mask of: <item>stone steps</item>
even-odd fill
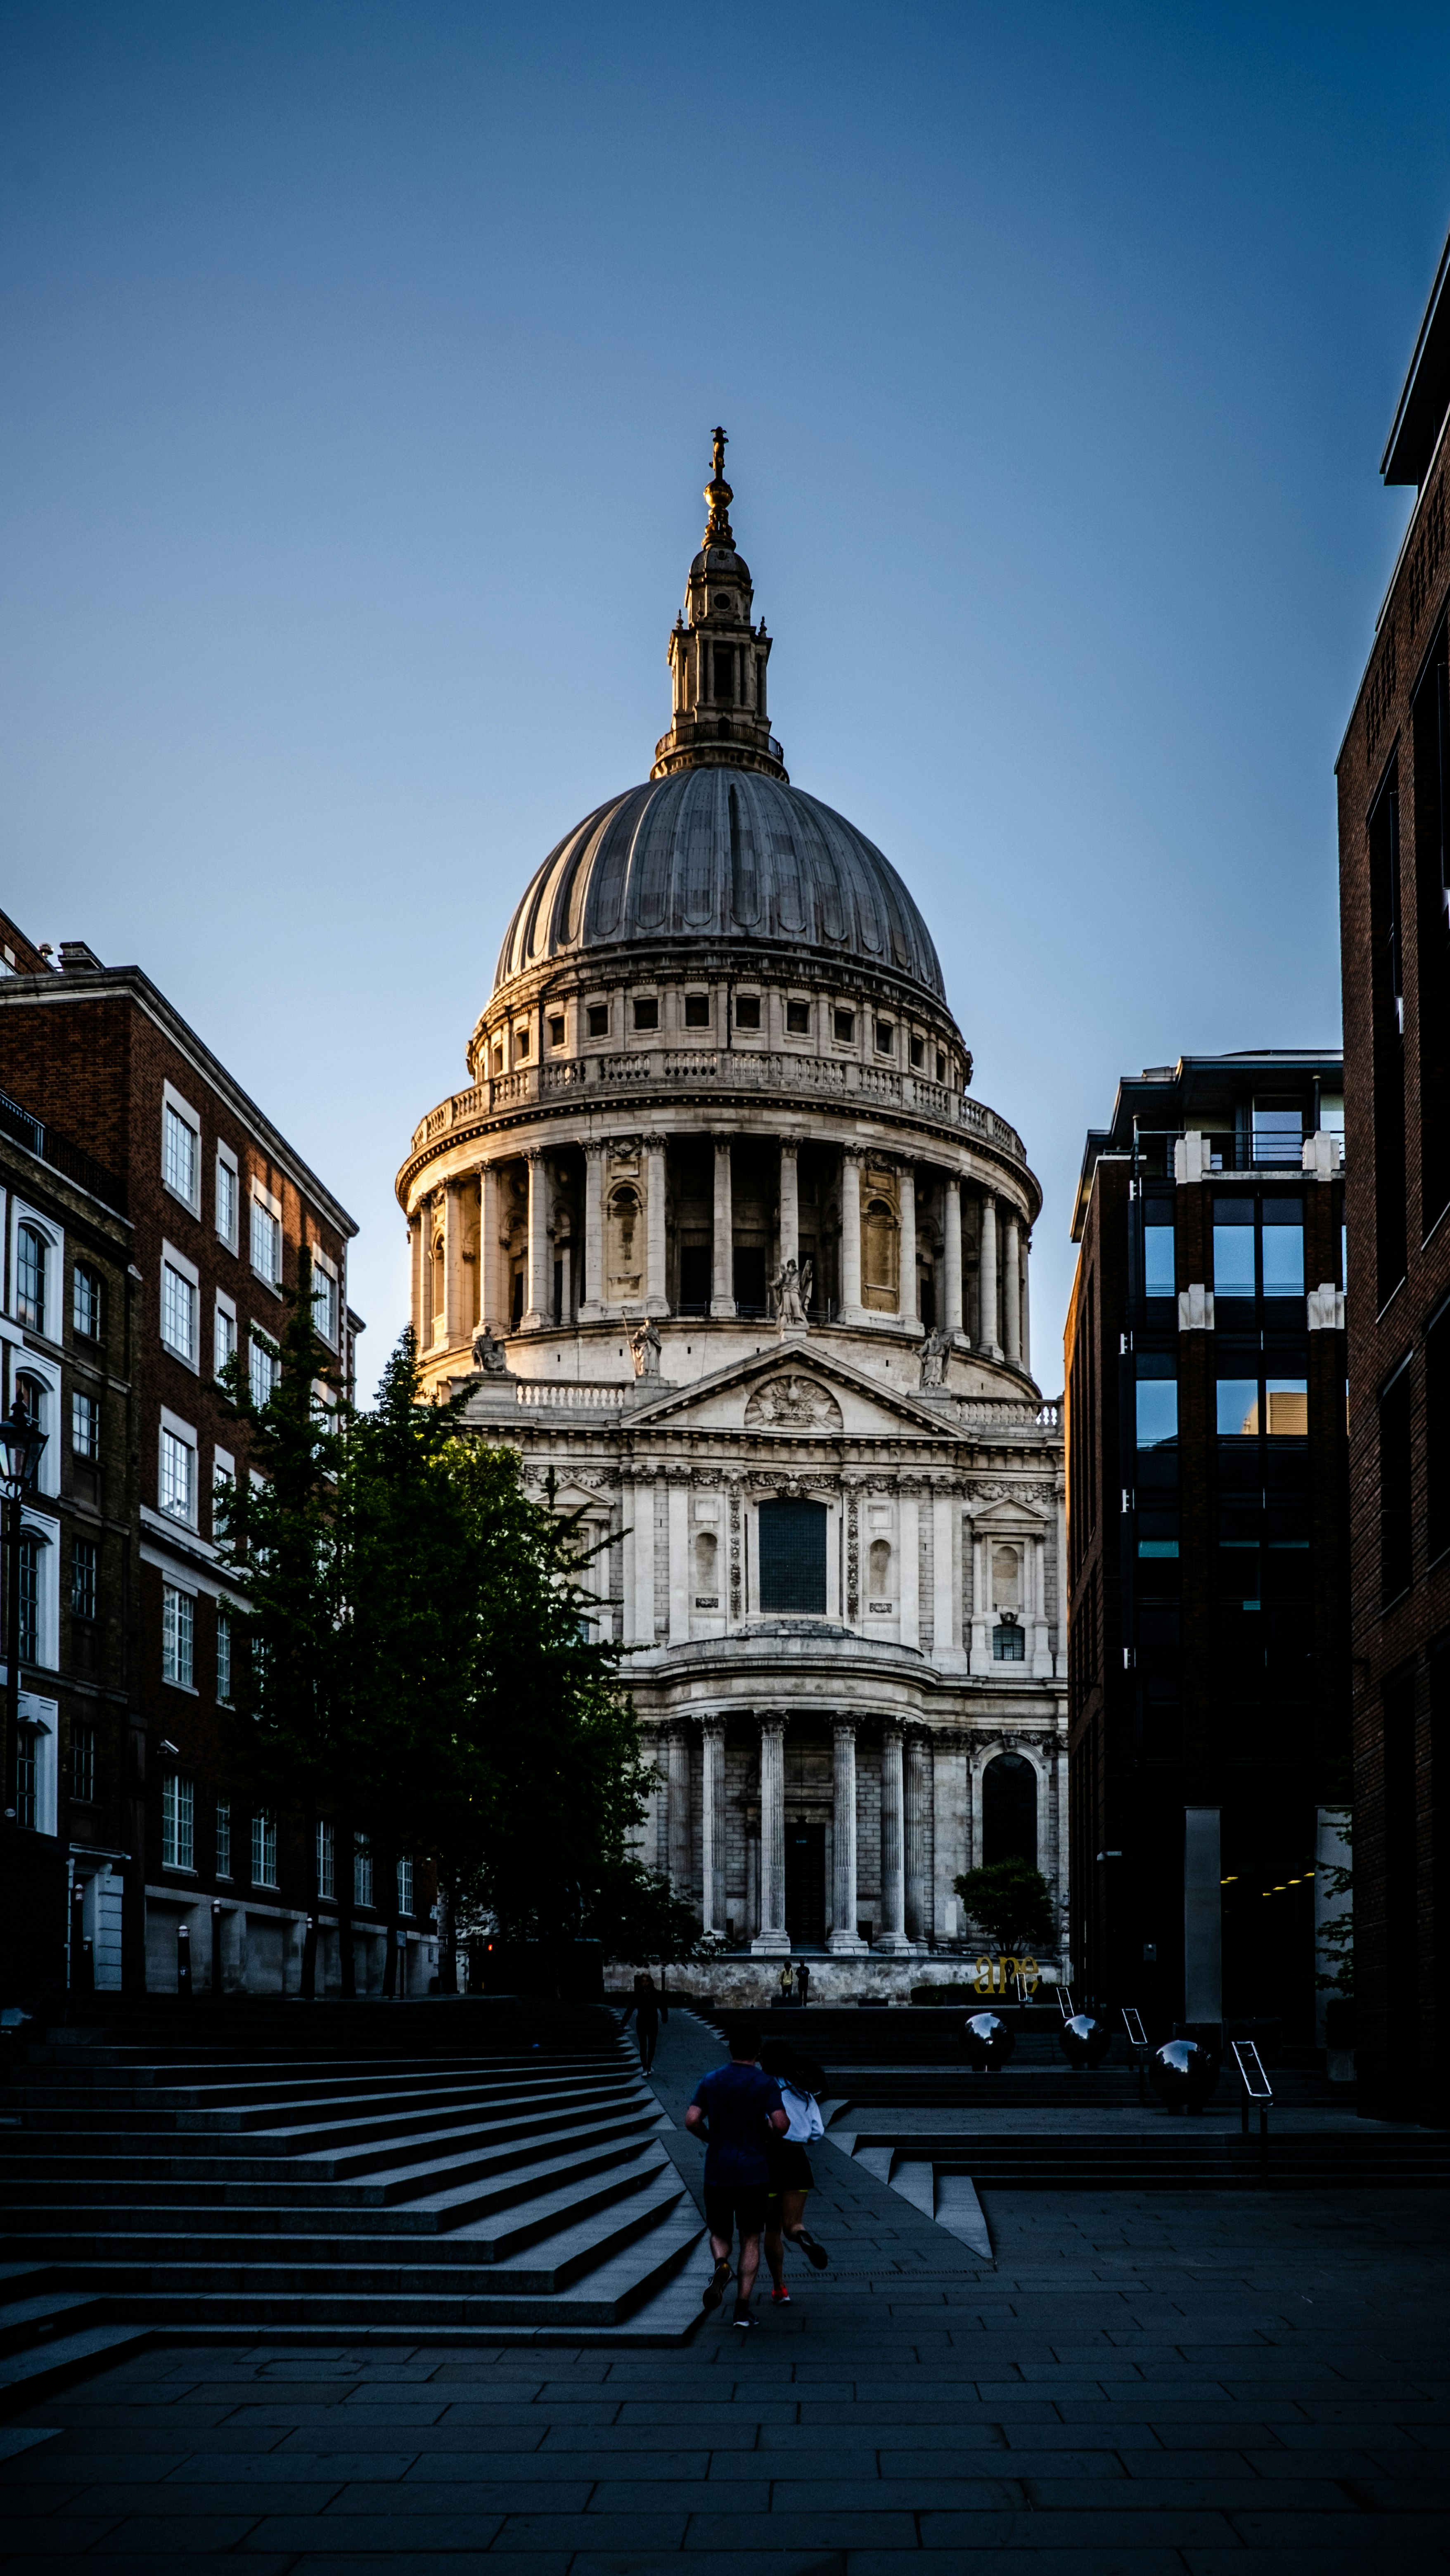
[[[151,2338],[145,2329],[105,2322],[105,2301],[87,2292],[64,2289],[53,2266],[9,2261],[0,2266],[0,2415],[30,2406],[89,2372],[147,2344]]]
[[[680,2276],[702,2233],[693,2203],[658,2136],[664,2116],[619,2040],[574,2058],[541,2053],[447,2066],[435,2061],[358,2065],[352,2051],[302,2072],[250,2053],[231,2065],[176,2056],[140,2065],[127,2050],[52,2050],[18,2077],[11,2099],[22,2125],[0,2135],[0,2252],[43,2276],[33,2295],[82,2302],[90,2321],[158,2330],[412,2336],[421,2331],[527,2338],[677,2341],[700,2319],[698,2281]]]
[[[853,2155],[881,2155],[930,2164],[936,2175],[968,2175],[977,2189],[1134,2189],[1255,2188],[1263,2178],[1275,2188],[1450,2186],[1450,2133],[1362,2134],[1340,2129],[1318,2133],[1272,2128],[1263,2165],[1257,2134],[1206,2128],[1196,2119],[1164,2116],[1161,2128],[1110,2133],[1079,2130],[931,2134],[894,2129],[878,2122],[853,2130],[845,2119],[833,2124],[830,2135]]]

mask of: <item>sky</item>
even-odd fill
[[[358,1219],[351,1274],[367,1388],[407,1317],[406,1241],[392,1183],[420,1115],[456,1087],[511,907],[548,849],[593,805],[645,776],[670,703],[664,649],[702,523],[711,426],[727,425],[734,525],[772,635],[771,708],[793,781],[848,815],[892,857],[932,926],[981,1097],[1018,1126],[1046,1195],[1033,1254],[1034,1367],[1046,1393],[1060,1389],[1073,1190],[1087,1126],[1106,1123],[1119,1075],[1193,1051],[1339,1042],[1334,763],[1409,510],[1375,470],[1450,217],[1450,15],[1441,7],[826,6],[678,8],[439,0],[0,7],[0,836],[0,900],[37,939],[85,938],[108,964],[140,963]]]

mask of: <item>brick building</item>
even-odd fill
[[[1072,1957],[1079,1976],[1101,1999],[1138,2006],[1151,2028],[1269,2017],[1298,2048],[1322,2039],[1323,1924],[1340,1906],[1324,1873],[1337,1858],[1349,1789],[1342,1065],[1338,1054],[1281,1053],[1191,1058],[1121,1081],[1109,1129],[1089,1132],[1073,1220],[1080,1256],[1066,1328],[1066,1397]]]
[[[1450,374],[1450,242],[1446,245],[1381,464],[1384,481],[1418,490],[1337,766],[1345,1055],[1349,1092],[1348,1218],[1351,1279],[1365,1285],[1352,1304],[1349,1348],[1355,1772],[1355,1890],[1359,2088],[1365,2111],[1442,2122],[1450,2118],[1450,1977],[1440,1929],[1450,1932],[1450,1354],[1450,700],[1446,700]]]
[[[102,1986],[121,1983],[125,1878],[135,1838],[127,1681],[135,1568],[132,1371],[134,1287],[124,1185],[62,1133],[0,1095],[0,1407],[8,1412],[18,1399],[46,1437],[32,1488],[22,1506],[18,1732],[5,1723],[3,1818],[0,1822],[0,1999],[29,2004],[89,1971]],[[32,961],[6,940],[6,972]],[[9,1617],[8,1563],[1,1593]]]
[[[0,941],[15,967],[0,980],[0,1087],[116,1177],[129,1215],[129,1453],[134,1462],[123,1614],[131,1639],[127,1672],[126,1983],[175,1988],[180,1927],[187,1926],[195,1981],[211,1981],[215,1934],[223,1986],[292,1991],[298,1984],[315,1861],[297,1820],[260,1808],[239,1771],[232,1699],[234,1616],[218,1559],[212,1500],[220,1481],[247,1472],[245,1444],[214,1383],[219,1363],[239,1350],[256,1395],[266,1394],[274,1364],[265,1345],[279,1334],[304,1241],[314,1264],[317,1324],[350,1388],[358,1320],[346,1304],[346,1247],[356,1229],[349,1215],[139,968],[105,969],[82,942],[63,943],[55,965],[0,916]],[[363,1856],[351,1890],[358,1991],[380,1988],[391,1908]],[[318,1841],[319,1987],[342,1983],[337,1854],[325,1823]],[[405,1864],[400,1886],[411,1990],[422,1991],[436,1964],[436,1933],[413,1913],[413,1873]],[[60,1683],[70,1682],[74,1640],[62,1624],[53,1643]],[[81,1462],[58,1444],[62,1492],[73,1488]],[[6,1311],[15,1319],[16,1275],[12,1269]]]

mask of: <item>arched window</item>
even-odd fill
[[[699,1530],[695,1538],[695,1575],[697,1608],[718,1606],[718,1541],[715,1531]]]
[[[994,1606],[999,1610],[1016,1609],[1020,1606],[1020,1562],[1017,1549],[1010,1546],[998,1546],[993,1550],[992,1565]]]
[[[614,1191],[609,1202],[608,1256],[609,1292],[611,1301],[628,1303],[638,1301],[643,1295],[643,1277],[640,1217],[642,1212],[639,1192],[631,1185],[622,1185]]]
[[[16,1231],[15,1312],[17,1321],[25,1328],[42,1333],[46,1330],[46,1241],[36,1227],[21,1223]]]
[[[1017,1858],[1037,1867],[1037,1780],[1032,1763],[1020,1754],[1004,1752],[990,1760],[983,1775],[983,1861],[985,1865]]]
[[[867,1201],[863,1214],[863,1299],[869,1310],[894,1312],[898,1309],[898,1273],[899,1235],[895,1215],[885,1198],[873,1197]]]
[[[824,1615],[826,1608],[826,1506],[812,1501],[782,1498],[761,1503],[758,1516],[760,1610]]]

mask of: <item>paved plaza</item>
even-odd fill
[[[0,2546],[14,2571],[123,2563],[183,2570],[235,2558],[272,2576],[626,2575],[675,2568],[806,2576],[893,2576],[920,2563],[976,2575],[1019,2560],[1037,2576],[1208,2576],[1249,2563],[1283,2576],[1357,2576],[1450,2566],[1450,2198],[1440,2193],[987,2193],[992,2267],[833,2147],[817,2148],[815,2222],[834,2259],[829,2273],[792,2272],[793,2301],[742,2339],[722,2312],[685,2349],[205,2346],[155,2349],[0,2427]],[[662,2104],[678,2119],[699,2051],[698,2033],[674,2024],[655,2073]],[[688,2176],[699,2153],[678,2131],[672,2139]]]

